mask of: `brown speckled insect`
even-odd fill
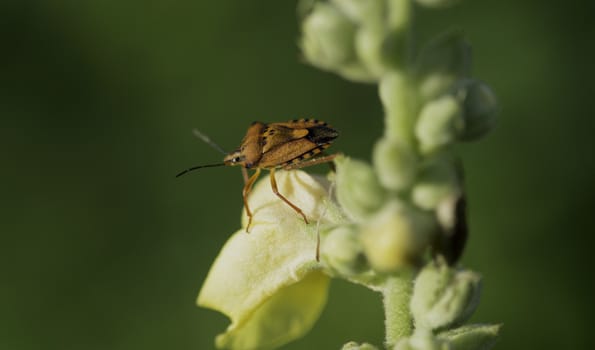
[[[286,122],[265,124],[261,122],[253,122],[249,128],[239,148],[232,152],[228,153],[224,151],[207,137],[195,130],[195,134],[205,142],[226,154],[222,163],[190,167],[175,176],[179,177],[190,171],[206,167],[225,166],[241,166],[244,177],[245,183],[242,193],[244,204],[249,221],[246,229],[248,233],[252,222],[253,214],[248,205],[248,197],[252,188],[262,169],[268,169],[270,173],[270,181],[273,192],[282,200],[303,217],[304,221],[308,224],[308,220],[302,210],[290,201],[278,191],[275,175],[275,169],[291,170],[332,161],[337,154],[325,155],[320,155],[322,151],[329,147],[338,136],[338,132],[325,122],[314,119],[297,119]],[[248,177],[247,169],[255,169],[254,175]]]

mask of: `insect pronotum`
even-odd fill
[[[252,188],[262,169],[268,169],[270,173],[270,181],[273,193],[303,217],[304,221],[308,224],[308,219],[301,209],[290,201],[278,191],[275,175],[275,169],[291,170],[332,161],[338,154],[324,155],[320,154],[338,137],[338,132],[325,122],[314,119],[297,119],[286,122],[272,123],[253,122],[246,133],[239,148],[229,153],[224,151],[207,137],[195,130],[196,135],[211,146],[226,154],[222,163],[195,166],[187,169],[176,175],[178,177],[194,170],[207,167],[226,166],[241,166],[245,182],[242,193],[244,205],[248,219],[247,232],[249,232],[254,214],[250,209],[248,202],[248,197]],[[247,169],[255,169],[254,175],[248,177]]]

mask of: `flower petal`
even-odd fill
[[[303,211],[310,223],[322,222],[320,223],[338,222],[342,215],[335,203],[329,199],[330,182],[323,176],[312,176],[303,171],[297,170],[289,171],[275,171],[275,177],[279,193]],[[304,224],[303,218],[293,209],[273,193],[270,182],[267,178],[263,178],[255,186],[249,197],[249,205],[254,215],[252,225],[255,229],[262,224],[274,224],[285,228],[287,224]],[[247,225],[248,220],[245,210],[243,210],[242,223],[243,228]]]
[[[248,321],[242,325],[232,323],[225,332],[216,337],[216,344],[218,348],[240,349],[262,349],[273,348],[284,344],[300,337],[310,330],[317,319],[326,303],[329,278],[321,272],[316,271],[309,274],[301,281],[279,290],[255,310]]]
[[[219,311],[230,317],[231,323],[226,332],[218,336],[216,346],[235,349],[259,349],[283,344],[301,336],[310,329],[320,313],[326,301],[329,278],[319,271],[323,268],[316,260],[317,222],[334,222],[340,211],[328,198],[328,182],[321,178],[315,178],[301,171],[277,172],[276,178],[279,191],[290,201],[301,209],[310,221],[308,226],[301,216],[271,191],[269,181],[259,181],[248,200],[254,216],[250,233],[246,233],[244,229],[239,230],[229,239],[216,259],[198,296],[198,305]],[[248,221],[244,215],[244,225]]]

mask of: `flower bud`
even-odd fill
[[[378,77],[373,74],[364,67],[358,60],[353,62],[342,65],[336,73],[340,75],[344,79],[356,82],[365,83],[374,83],[378,81]]]
[[[501,325],[472,324],[474,325],[469,325],[443,332],[438,334],[437,338],[447,342],[450,344],[452,349],[461,350],[491,349],[496,342],[500,331]]]
[[[479,81],[470,79],[466,79],[459,82],[455,89],[455,95],[463,107],[464,129],[459,138],[461,141],[470,141],[478,139],[488,133],[495,126],[498,109],[498,104],[494,93],[489,86]]]
[[[336,271],[343,276],[350,276],[361,272],[368,268],[361,244],[359,238],[357,230],[352,226],[339,226],[327,234],[322,243],[321,252],[323,261],[327,263],[332,270]]]
[[[448,94],[428,102],[424,105],[420,113],[415,129],[415,134],[419,142],[421,152],[426,154],[431,153],[442,147],[449,145],[456,140],[463,131],[465,126],[463,116],[463,109],[458,100],[453,96]]]
[[[361,226],[361,238],[365,253],[371,266],[378,271],[385,272],[392,272],[415,263],[421,258],[428,246],[435,229],[435,222],[431,216],[414,208],[394,200],[389,202],[373,217]]]
[[[373,156],[373,163],[380,182],[384,187],[391,190],[400,191],[409,188],[415,179],[417,172],[417,158],[414,152],[410,148],[395,140],[384,137],[379,140],[374,147]]]
[[[386,196],[385,191],[380,185],[376,176],[371,166],[364,162],[346,157],[336,157],[335,162],[337,169],[336,175],[337,195],[337,200],[345,212],[355,221],[361,221],[368,217],[378,210],[384,202]]]
[[[383,14],[385,7],[384,0],[368,0],[364,1],[358,0],[330,0],[335,5],[353,21],[360,25],[367,26],[382,26]]]
[[[338,70],[342,65],[355,60],[354,40],[355,30],[354,24],[340,11],[334,6],[328,3],[322,3],[320,2],[315,4],[311,13],[304,19],[302,27],[303,34],[301,44],[305,56],[308,61],[314,65],[324,69],[334,70]]]
[[[432,330],[443,329],[463,322],[469,318],[478,305],[481,287],[481,279],[479,275],[471,271],[450,269],[443,261],[429,263],[417,276],[411,301],[411,310],[417,327]]]
[[[459,79],[469,76],[471,63],[471,51],[470,46],[464,39],[461,33],[456,31],[452,31],[437,37],[425,46],[422,50],[418,58],[416,67],[420,93],[423,99],[427,100],[435,98],[447,92],[455,83]]]
[[[358,56],[362,63],[374,76],[378,77],[382,76],[385,71],[386,67],[385,68],[382,52],[382,47],[384,39],[384,31],[382,27],[360,27],[355,36],[355,48]]]
[[[456,167],[449,158],[439,158],[430,162],[423,167],[420,173],[419,177],[412,190],[412,200],[418,206],[426,210],[434,210],[443,200],[460,192],[459,180]]]

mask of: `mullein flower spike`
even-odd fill
[[[471,48],[459,32],[446,32],[424,46],[414,43],[413,26],[414,5],[438,8],[452,5],[456,0],[300,0],[302,37],[299,42],[305,59],[309,64],[352,81],[377,84],[380,101],[384,109],[384,133],[374,146],[371,163],[342,156],[335,157],[336,172],[326,178],[312,176],[297,170],[281,171],[276,174],[278,190],[308,218],[307,222],[272,192],[268,181],[258,181],[246,203],[254,213],[250,234],[244,233],[250,219],[244,213],[241,228],[229,239],[211,268],[198,297],[198,304],[221,312],[230,317],[231,325],[216,340],[217,347],[242,350],[275,348],[304,335],[314,324],[326,302],[329,278],[340,278],[365,286],[382,295],[385,314],[385,349],[405,350],[488,350],[494,345],[500,330],[500,325],[464,325],[478,305],[482,281],[478,274],[458,266],[467,238],[465,190],[460,162],[452,152],[457,142],[477,140],[493,129],[498,108],[495,94],[487,85],[471,77]],[[343,350],[373,350],[378,348],[367,343],[357,344],[346,340]],[[317,262],[317,245],[320,249],[320,258]]]

